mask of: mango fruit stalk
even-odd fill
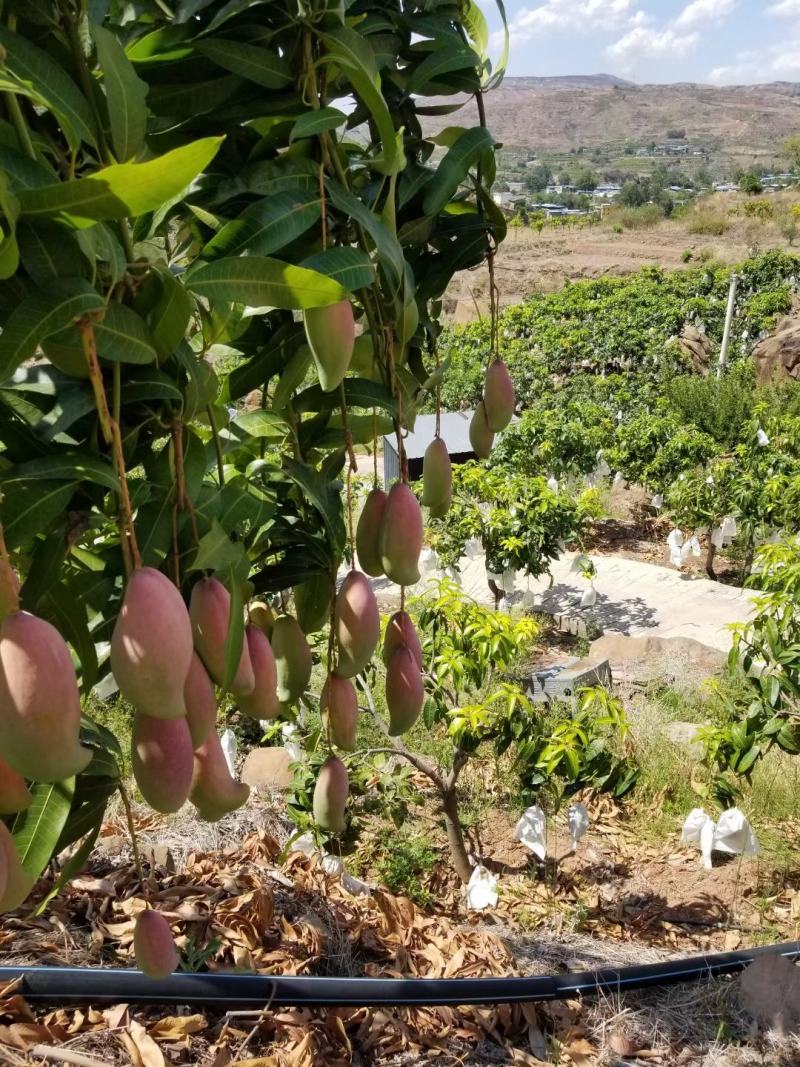
[[[336,833],[342,833],[346,828],[345,812],[349,791],[349,780],[347,770],[343,762],[338,757],[330,756],[321,767],[313,795],[313,813],[315,822],[321,829]]]
[[[194,646],[212,679],[220,686],[225,683],[225,644],[230,624],[231,600],[228,589],[216,578],[202,578],[192,589],[189,608]],[[228,687],[231,693],[238,697],[252,692],[255,680],[247,643],[243,640],[239,661],[235,674]]]
[[[49,623],[27,612],[17,611],[8,616],[0,627],[0,751],[11,768],[24,778],[44,782],[56,782],[80,773],[89,763],[92,752],[80,744],[79,735],[81,710],[79,689],[69,650],[59,632]]]
[[[175,719],[185,715],[184,685],[192,657],[192,631],[188,612],[179,590],[162,572],[150,567],[141,567],[134,571],[127,582],[121,608],[112,634],[110,660],[112,672],[122,694],[139,712],[156,718]]]
[[[344,579],[336,597],[333,620],[335,648],[337,656],[334,673],[340,677],[351,678],[364,669],[371,659],[380,638],[380,615],[374,592],[368,578],[359,571],[351,570]]]

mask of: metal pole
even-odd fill
[[[735,307],[735,301],[738,283],[738,276],[735,272],[731,274],[726,315],[717,371],[717,378],[721,378],[723,372],[727,364],[727,359],[733,315]]]

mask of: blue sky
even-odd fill
[[[510,75],[541,75],[611,73],[639,82],[695,81],[716,84],[760,83],[779,80],[800,81],[800,0],[505,0],[511,30]],[[481,0],[494,29],[499,25],[493,0]]]

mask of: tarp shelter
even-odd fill
[[[475,458],[469,439],[469,427],[473,410],[450,413],[442,413],[440,417],[440,435],[446,444],[452,463],[462,463]],[[436,416],[432,414],[417,415],[413,432],[405,438],[404,442],[408,463],[409,481],[415,481],[421,477],[424,454],[435,435]],[[387,487],[399,478],[400,470],[396,437],[386,435],[383,439],[383,459],[384,481]]]

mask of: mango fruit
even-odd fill
[[[155,718],[138,713],[134,716],[131,743],[132,768],[135,780],[144,799],[155,811],[166,814],[177,812],[188,799],[194,772],[194,751],[190,729],[186,718],[167,720]]]
[[[505,362],[496,358],[488,367],[485,378],[483,400],[488,428],[493,434],[505,429],[513,417],[515,406],[515,392],[511,377]]]
[[[343,678],[333,674],[329,674],[323,687],[320,699],[320,707],[324,730],[329,731],[332,742],[340,749],[350,752],[355,750],[357,726],[359,710],[356,690],[349,678]]]
[[[305,333],[314,361],[321,387],[326,393],[336,389],[343,379],[350,365],[356,336],[353,308],[349,300],[344,299],[334,304],[306,309],[304,316]]]
[[[6,825],[0,819],[0,914],[16,910],[27,898],[35,885],[36,879],[23,866],[14,840]]]
[[[397,482],[390,488],[381,527],[381,558],[384,572],[389,579],[397,584],[407,586],[416,584],[420,579],[418,563],[423,541],[423,520],[420,505],[412,490],[405,483]]]
[[[275,658],[269,642],[263,632],[256,626],[251,623],[246,626],[245,637],[254,674],[255,682],[253,690],[249,695],[237,697],[238,706],[243,713],[257,720],[265,720],[277,717],[281,711],[277,693],[277,668]]]
[[[421,670],[423,659],[420,640],[415,626],[410,616],[404,611],[398,611],[391,616],[388,622],[384,636],[382,655],[384,665],[388,667],[390,661],[395,651],[401,647],[408,647],[412,653]]]
[[[186,709],[186,719],[191,736],[193,750],[202,744],[216,727],[217,711],[217,698],[213,683],[197,653],[193,651],[189,669],[184,684],[184,701]]]
[[[249,621],[261,629],[267,638],[271,638],[275,615],[270,605],[265,601],[254,601],[249,606],[248,613]]]
[[[168,921],[161,913],[148,907],[138,914],[135,922],[133,943],[136,962],[139,969],[151,979],[165,979],[178,968],[180,956],[174,941]]]
[[[0,758],[0,815],[14,814],[28,808],[32,801],[32,797],[26,785],[24,778],[14,770],[4,761]]]
[[[397,648],[388,663],[386,679],[386,701],[389,714],[389,735],[394,737],[407,732],[413,725],[421,713],[424,703],[424,685],[420,667],[409,646]]]
[[[445,442],[440,438],[434,438],[426,449],[423,461],[423,481],[422,504],[441,513],[444,507],[444,514],[449,507],[452,497],[452,469],[450,457]],[[443,517],[440,513],[437,517]]]
[[[236,780],[230,774],[219,737],[215,731],[194,753],[194,776],[190,796],[190,800],[197,810],[199,816],[206,821],[215,822],[239,808],[247,801],[250,791],[249,786]]]
[[[192,589],[189,609],[194,645],[211,677],[218,685],[222,685],[225,677],[225,655],[224,644],[229,630],[231,603],[230,594],[222,582],[215,578],[202,578]],[[256,683],[246,641],[243,641],[237,670],[228,688],[236,697],[251,693]]]
[[[380,638],[380,615],[374,592],[368,578],[359,571],[351,570],[344,579],[337,594],[334,609],[334,636],[337,658],[335,672],[339,677],[350,678],[362,671],[370,661]]]
[[[0,749],[6,762],[19,774],[34,781],[55,782],[80,773],[89,763],[92,752],[80,744],[79,734],[81,710],[79,689],[69,650],[59,632],[49,623],[27,612],[19,611],[8,616],[0,627]]]
[[[297,620],[305,634],[319,631],[326,625],[329,620],[334,590],[334,584],[329,574],[319,573],[294,587],[294,599]]]
[[[271,644],[277,671],[277,697],[281,703],[289,705],[296,703],[304,693],[310,679],[312,667],[312,655],[304,634],[296,619],[288,614],[283,614],[276,618],[273,628]]]
[[[152,567],[141,567],[134,571],[127,582],[121,608],[112,634],[110,658],[112,672],[122,694],[140,713],[163,719],[173,719],[185,716],[184,685],[192,656],[192,631],[188,612],[180,592],[167,576]]]
[[[313,810],[314,820],[321,829],[336,833],[342,833],[346,828],[345,812],[349,791],[349,780],[347,770],[344,764],[338,757],[330,756],[321,767],[313,795]]]
[[[19,578],[8,560],[0,556],[0,622],[10,614],[19,610],[20,603],[19,599],[20,585]]]
[[[494,434],[489,427],[484,403],[482,400],[477,406],[470,421],[469,432],[469,439],[473,450],[478,458],[483,459],[487,458],[491,451],[494,439]]]
[[[374,487],[368,495],[357,524],[355,540],[359,566],[364,573],[373,577],[378,577],[384,574],[381,553],[381,532],[388,495],[379,487]]]

